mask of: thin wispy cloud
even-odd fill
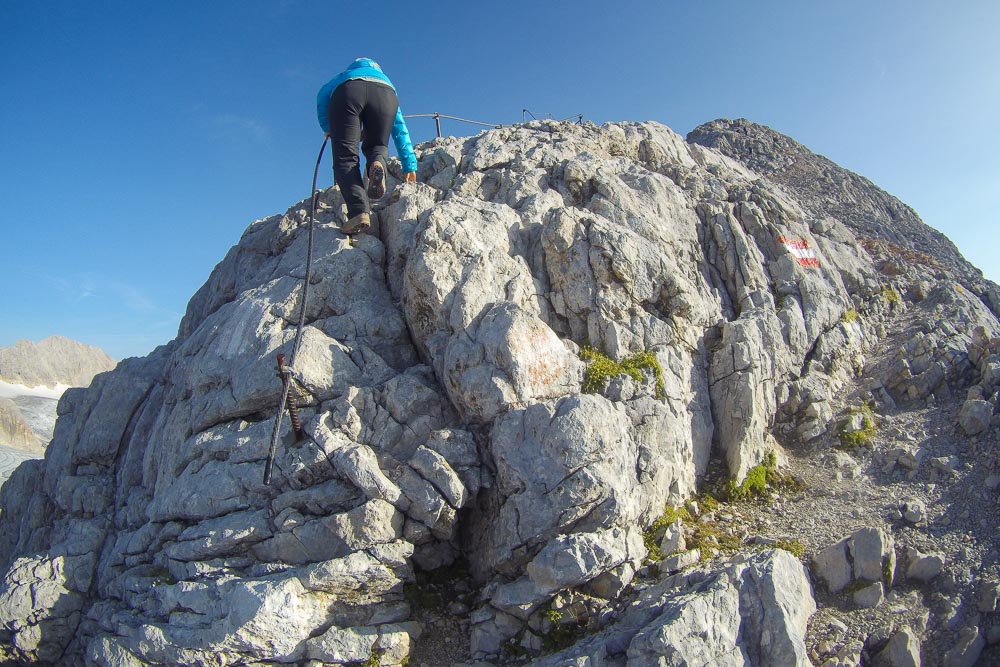
[[[78,277],[74,279],[37,270],[25,270],[24,272],[29,278],[43,282],[67,301],[74,304],[95,295],[97,291],[93,280],[88,277]]]
[[[295,82],[314,81],[317,79],[315,68],[300,64],[295,64],[284,68],[280,72],[281,76],[287,80]]]
[[[106,283],[107,289],[115,295],[131,310],[146,313],[158,311],[160,309],[156,304],[133,285],[114,281],[110,281]]]
[[[270,128],[257,119],[233,114],[222,114],[214,117],[212,123],[219,137],[231,140],[246,141],[247,139],[259,145],[267,144],[272,134]]]
[[[133,284],[105,277],[86,274],[67,277],[37,270],[27,270],[23,272],[33,279],[44,282],[66,302],[76,305],[86,300],[109,299],[121,304],[134,313],[146,315],[155,315],[166,320],[180,318],[179,313],[161,306]]]

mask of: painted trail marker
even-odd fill
[[[814,252],[811,248],[808,241],[804,239],[790,238],[783,236],[779,236],[777,240],[786,247],[799,264],[805,267],[818,268],[820,263]]]

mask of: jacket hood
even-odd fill
[[[369,58],[358,58],[348,66],[347,71],[364,68],[372,67],[381,71],[381,68],[377,62]]]

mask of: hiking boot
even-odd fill
[[[368,165],[368,177],[369,181],[367,191],[369,198],[373,200],[381,199],[386,194],[386,175],[385,168],[379,160],[375,160]]]
[[[370,226],[370,217],[369,213],[361,213],[352,217],[342,226],[341,231],[346,234],[351,235],[362,232]]]

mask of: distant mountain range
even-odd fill
[[[96,374],[113,369],[118,363],[102,350],[61,336],[53,336],[36,343],[25,340],[18,341],[14,346],[0,348],[0,482],[7,478],[13,469],[25,458],[41,456],[52,437],[59,397],[66,388],[89,385]]]
[[[62,336],[50,336],[37,343],[25,340],[18,340],[13,347],[0,348],[0,381],[32,387],[41,386],[54,387],[58,385],[75,386],[88,386],[95,374],[113,369],[118,363],[102,350]]]

